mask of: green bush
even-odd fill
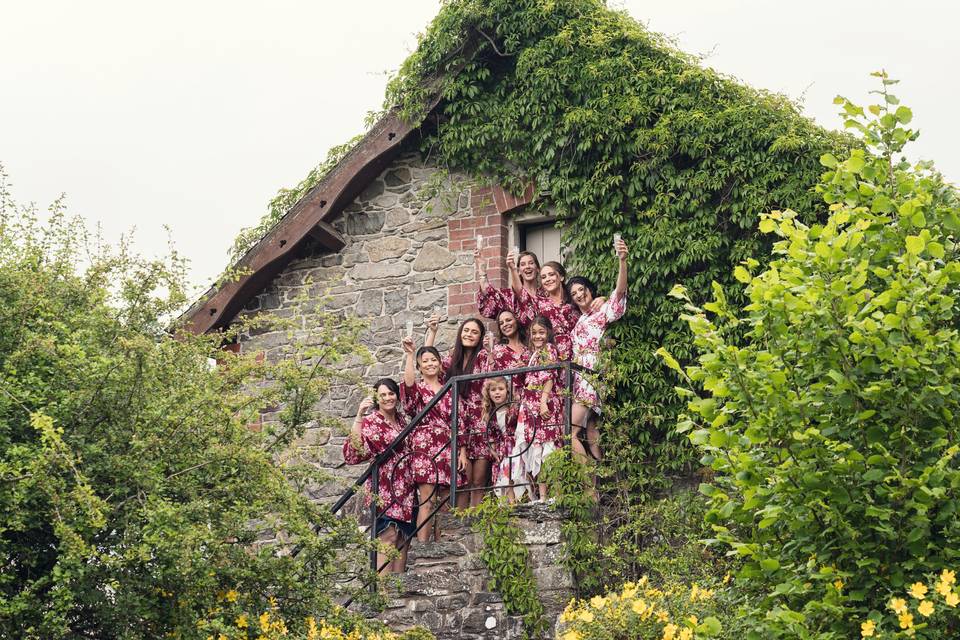
[[[305,484],[319,479],[310,469],[275,457],[303,433],[303,422],[318,418],[312,408],[319,394],[340,376],[339,363],[357,353],[358,325],[322,315],[308,346],[292,341],[290,358],[277,367],[257,360],[254,354],[234,356],[219,349],[222,335],[172,337],[166,331],[186,301],[183,261],[174,254],[163,260],[139,259],[125,245],[115,249],[98,245],[81,221],[67,217],[58,203],[43,222],[33,210],[15,205],[0,170],[0,638],[207,638],[204,623],[215,620],[227,594],[234,594],[232,604],[256,611],[274,610],[302,627],[306,616],[329,613],[341,576],[335,553],[361,540],[355,521],[336,518],[301,494]],[[278,422],[255,431],[246,426],[282,402]],[[281,552],[277,545],[300,545],[297,557]],[[211,357],[221,358],[223,367],[210,368]]]
[[[739,312],[716,283],[713,300],[697,308],[681,286],[673,294],[687,301],[687,320],[699,353],[697,365],[687,368],[681,394],[688,399],[689,418],[680,423],[718,475],[714,483],[701,487],[714,506],[706,518],[715,526],[715,539],[746,560],[740,575],[745,586],[758,590],[756,638],[793,637],[848,638],[859,633],[859,620],[885,610],[891,594],[955,564],[960,553],[960,442],[960,338],[957,315],[960,272],[956,235],[960,228],[957,194],[926,163],[913,166],[898,156],[917,133],[907,127],[913,116],[888,90],[894,82],[881,73],[880,103],[865,110],[839,97],[847,127],[859,133],[867,150],[854,150],[842,160],[827,153],[820,160],[827,169],[817,190],[831,210],[827,222],[808,226],[791,209],[760,215],[759,230],[775,237],[774,260],[762,271],[756,260],[746,258],[733,274],[746,285],[749,303]],[[675,359],[661,349],[667,364],[681,372]],[[920,631],[918,637],[945,637],[940,633]],[[741,346],[731,337],[743,334],[748,340]]]

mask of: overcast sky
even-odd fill
[[[180,0],[154,3],[108,0],[0,0],[0,159],[10,176],[16,200],[44,205],[66,191],[70,210],[100,224],[110,240],[136,226],[136,246],[147,255],[162,252],[167,242],[162,226],[170,226],[176,246],[192,261],[192,280],[200,290],[224,267],[229,246],[239,229],[256,223],[279,188],[294,185],[335,146],[362,132],[365,113],[380,107],[387,77],[416,45],[416,38],[440,8],[437,0],[355,0],[351,2]],[[950,179],[960,182],[960,132],[948,116],[960,107],[958,26],[960,7],[949,0],[772,2],[768,0],[611,1],[656,31],[673,36],[682,50],[709,54],[705,64],[750,84],[802,99],[807,113],[829,128],[840,126],[831,100],[839,92],[865,105],[874,86],[868,73],[881,67],[902,80],[898,94],[913,110],[922,135],[913,152],[918,157],[933,159]]]

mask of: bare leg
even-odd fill
[[[462,487],[458,485],[458,490],[456,498],[456,505],[458,509],[464,509],[470,506],[470,496],[473,494],[469,491],[472,487],[472,479],[474,460],[468,460],[467,465],[464,471],[464,475],[466,478],[466,484]]]
[[[430,515],[434,508],[434,503],[436,499],[436,484],[418,484],[419,505],[419,509],[417,517],[417,526],[420,527],[429,519]],[[417,538],[419,542],[429,542],[430,526],[422,526],[417,532]]]
[[[470,483],[473,490],[470,494],[470,507],[478,506],[483,499],[485,492],[480,489],[487,485],[487,480],[489,468],[489,462],[485,457],[472,461],[471,477]]]
[[[587,454],[579,437],[583,429],[585,420],[588,414],[588,408],[579,403],[574,403],[572,407],[571,416],[571,446],[574,455],[574,459],[582,463],[587,463]]]
[[[538,486],[540,495],[539,500],[544,503],[547,499],[547,485],[544,483],[539,483],[538,481]]]
[[[395,549],[398,537],[397,527],[391,524],[379,535],[378,539],[381,544]],[[378,550],[377,555],[377,565],[379,573],[394,573],[393,567],[394,561],[391,557],[391,553]]]
[[[442,512],[448,510],[449,487],[444,487],[439,489],[439,499],[440,509],[434,519],[433,527],[434,541],[439,542],[441,538],[440,516]]]

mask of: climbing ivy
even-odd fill
[[[443,167],[498,182],[516,191],[533,181],[540,196],[533,206],[552,209],[564,223],[565,244],[574,251],[570,270],[594,278],[604,289],[612,284],[616,268],[612,247],[612,233],[621,232],[631,248],[628,315],[608,331],[618,346],[605,358],[612,398],[604,427],[605,465],[627,502],[667,474],[689,471],[696,457],[691,447],[672,430],[680,408],[671,379],[653,353],[663,344],[684,361],[692,358],[690,339],[666,294],[677,281],[683,281],[695,299],[708,297],[712,280],[723,284],[734,301],[742,301],[742,287],[730,275],[741,260],[770,254],[770,240],[755,232],[755,217],[762,211],[790,208],[817,219],[826,213],[811,190],[820,175],[819,156],[849,147],[849,139],[817,127],[785,97],[748,88],[701,65],[702,61],[676,50],[670,42],[598,0],[452,0],[446,3],[388,89],[386,102],[414,121],[422,117],[429,87],[442,93],[421,150]]]
[[[521,542],[523,534],[512,520],[513,509],[489,495],[478,505],[465,512],[473,518],[471,530],[482,535],[483,547],[479,554],[491,576],[491,587],[501,595],[508,613],[523,616],[525,633],[528,638],[541,638],[546,634],[548,627],[543,604],[538,594],[537,585],[530,567],[528,548]]]

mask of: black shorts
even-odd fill
[[[400,533],[407,539],[412,538],[416,527],[415,523],[402,521],[382,515],[376,518],[375,535],[378,536],[391,526],[395,526]]]

